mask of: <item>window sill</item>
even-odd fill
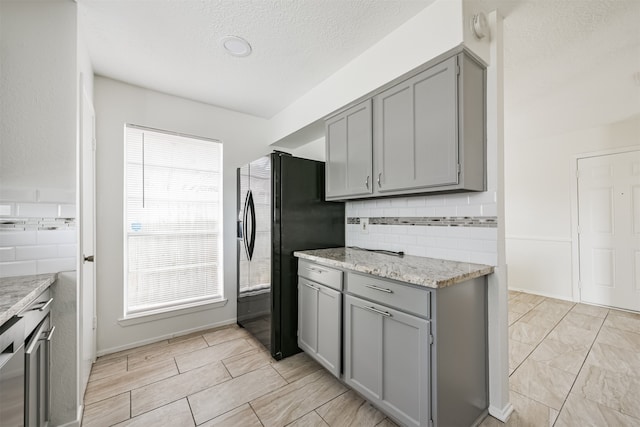
[[[169,318],[175,317],[197,312],[209,310],[215,308],[226,306],[228,299],[216,300],[218,301],[200,303],[196,305],[184,306],[177,308],[165,309],[152,312],[131,315],[118,319],[118,324],[125,327],[154,321]]]

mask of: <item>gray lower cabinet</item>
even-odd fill
[[[328,370],[337,377],[340,377],[341,345],[341,303],[342,293],[323,285],[299,276],[298,285],[298,346],[324,366]]]
[[[430,411],[430,357],[429,340],[430,321],[375,303],[345,294],[345,372],[344,379],[347,384],[406,426],[428,426]]]

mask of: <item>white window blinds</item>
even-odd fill
[[[189,137],[126,125],[125,214],[125,315],[163,311],[206,303],[222,299],[222,231],[221,227],[222,211],[222,146],[219,142]]]

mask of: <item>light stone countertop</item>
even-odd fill
[[[30,304],[57,279],[57,274],[53,273],[51,274],[46,274],[12,277],[0,278],[0,326]]]
[[[296,257],[306,259],[327,266],[331,266],[351,270],[421,286],[432,288],[441,288],[471,279],[491,274],[494,270],[494,266],[406,255],[400,257],[383,253],[379,253],[352,248],[336,248],[293,252]]]

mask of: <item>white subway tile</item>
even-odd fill
[[[6,262],[15,261],[15,248],[13,247],[0,247],[0,262]]]
[[[407,199],[404,197],[398,197],[396,198],[392,198],[391,201],[391,206],[396,208],[405,207],[407,206]]]
[[[405,254],[415,256],[419,256],[423,257],[426,256],[426,250],[425,248],[420,246],[406,245],[403,250]]]
[[[457,216],[466,216],[470,217],[477,216],[481,216],[482,212],[481,205],[460,205],[458,206],[457,207]]]
[[[497,254],[484,253],[472,252],[470,254],[470,258],[469,262],[473,263],[490,265],[497,266]]]
[[[497,204],[493,203],[491,204],[482,204],[481,207],[482,207],[482,211],[481,216],[497,216]]]
[[[0,234],[0,247],[15,246],[33,245],[37,244],[37,231],[2,231]]]
[[[361,204],[360,208],[365,208],[369,209],[371,208],[375,208],[377,204],[377,200],[376,199],[373,199],[369,200],[364,200],[360,202]]]
[[[378,207],[386,208],[391,206],[391,200],[387,198],[388,199],[377,199],[375,202],[375,206]]]
[[[15,204],[11,203],[6,203],[2,202],[4,203],[0,203],[0,216],[15,216],[14,211],[15,213]]]
[[[37,263],[37,274],[54,273],[64,271],[69,271],[76,270],[77,267],[76,262],[76,258],[57,258],[53,259],[45,259],[36,261]]]
[[[58,213],[57,217],[60,218],[76,218],[76,205],[74,204],[62,204],[58,205]]]
[[[469,194],[469,204],[481,204],[496,203],[496,191],[485,191],[487,192],[473,193]]]
[[[39,245],[54,244],[69,244],[76,243],[76,239],[77,233],[75,229],[71,230],[39,230],[37,233],[37,242]]]
[[[76,195],[75,191],[70,191],[59,189],[39,189],[37,192],[37,198],[38,202],[53,203],[74,204],[76,200]]]
[[[415,217],[416,215],[416,209],[412,207],[407,207],[403,208],[398,208],[398,216],[401,217]]]
[[[474,239],[497,240],[497,228],[491,227],[469,227],[469,238]]]
[[[416,207],[415,210],[415,215],[418,217],[434,217],[436,212],[436,208],[434,207]]]
[[[453,217],[457,216],[457,210],[456,206],[441,206],[435,208],[435,216],[442,217]]]
[[[444,204],[447,206],[455,206],[468,205],[469,203],[469,196],[466,194],[448,194],[443,196],[444,200]]]
[[[16,216],[21,217],[52,218],[57,217],[58,211],[58,205],[53,204],[35,203],[18,203],[16,206]]]
[[[16,253],[15,253],[17,261],[26,260],[34,260],[52,258],[58,258],[58,247],[55,245],[42,245],[40,246],[22,246],[16,247]]]
[[[438,196],[433,195],[429,196],[425,196],[425,205],[428,206],[435,207],[440,206],[444,206],[444,200],[443,196]]]
[[[399,235],[398,238],[398,242],[405,245],[415,245],[417,242],[417,236],[416,236],[412,234],[409,234],[405,235]]]
[[[407,198],[407,206],[410,207],[416,207],[425,206],[425,197],[420,196],[418,197],[411,197]]]
[[[398,209],[396,208],[385,208],[384,207],[383,212],[384,217],[398,217]]]
[[[0,277],[11,277],[29,275],[37,274],[36,261],[20,261],[18,262],[0,262]]]
[[[4,201],[15,202],[37,202],[36,189],[31,190],[27,189],[10,189],[4,188],[0,190],[0,200]]]

